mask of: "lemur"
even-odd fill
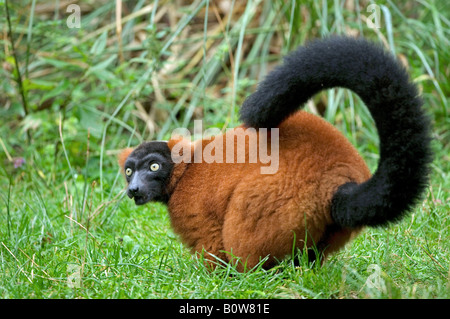
[[[365,39],[336,36],[310,42],[293,52],[259,84],[257,90],[245,100],[240,110],[241,126],[222,135],[193,142],[175,137],[168,141],[144,142],[135,149],[127,148],[119,155],[119,163],[128,183],[127,194],[138,206],[155,200],[167,204],[172,226],[183,242],[194,252],[202,253],[213,265],[217,259],[227,262],[235,262],[240,271],[252,268],[264,259],[263,268],[269,268],[293,252],[293,247],[303,250],[315,247],[323,258],[342,247],[366,226],[386,226],[401,219],[418,203],[426,189],[432,159],[430,121],[422,107],[423,103],[416,86],[410,80],[406,70],[391,53]],[[373,176],[355,148],[337,129],[320,117],[298,109],[318,92],[335,87],[347,88],[357,94],[368,108],[374,120],[379,136],[380,160]],[[223,163],[192,160],[195,152],[213,149],[224,156],[229,148],[223,140],[231,134],[236,147],[238,138],[244,135],[246,154],[252,146],[250,140],[259,145],[263,140],[272,146],[273,133],[261,134],[259,128],[278,129],[277,149],[268,148],[278,152],[278,170],[272,174],[261,174],[261,168],[268,165],[260,160],[251,163],[247,154],[245,162]],[[185,161],[175,162],[173,156],[184,156]],[[190,147],[194,152],[186,152]]]

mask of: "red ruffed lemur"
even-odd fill
[[[365,226],[385,226],[402,218],[418,203],[427,187],[430,163],[432,159],[430,122],[422,107],[423,102],[416,87],[409,79],[408,73],[395,57],[381,47],[360,38],[332,37],[325,39],[312,41],[294,51],[260,83],[256,91],[246,99],[240,110],[241,126],[215,138],[192,141],[174,138],[166,142],[157,141],[145,142],[136,148],[123,150],[118,159],[128,183],[127,194],[138,206],[151,201],[159,201],[167,204],[173,229],[193,252],[201,252],[213,265],[216,257],[226,262],[237,262],[240,271],[254,267],[265,257],[263,268],[270,268],[278,261],[292,254],[294,248],[304,251],[314,246],[322,258],[342,247]],[[297,109],[317,93],[333,87],[347,88],[357,94],[367,106],[374,120],[380,139],[380,156],[378,167],[373,175],[351,143],[333,126],[319,117]],[[263,142],[267,143],[267,153],[277,153],[276,173],[263,174],[261,169],[268,166],[267,160],[250,161],[249,151]],[[235,161],[221,161],[194,160],[195,154],[208,150],[214,156],[225,158],[228,150]],[[245,160],[238,161],[238,139],[245,138]],[[174,160],[174,156],[183,157],[182,161]]]

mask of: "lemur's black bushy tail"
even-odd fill
[[[350,183],[342,185],[335,194],[332,200],[332,216],[336,223],[343,227],[378,226],[398,220],[415,205],[427,187],[429,167],[432,158],[430,144],[430,121],[422,109],[422,102],[415,85],[410,82],[407,72],[392,55],[376,45],[365,40],[343,37],[332,37],[327,39],[314,41],[298,49],[286,57],[284,63],[268,75],[263,82],[259,84],[257,91],[247,98],[240,111],[240,117],[245,125],[257,128],[266,127],[276,127],[315,94],[322,90],[334,87],[341,87],[349,89],[356,93],[368,107],[375,122],[380,139],[380,159],[377,170],[369,180],[362,184]]]

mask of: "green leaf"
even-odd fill
[[[96,113],[90,111],[90,110],[80,106],[79,111],[80,119],[80,123],[83,128],[87,130],[89,130],[90,134],[95,137],[100,138],[102,133],[103,125],[102,119],[100,115]]]
[[[76,70],[81,70],[83,69],[80,65],[73,63],[65,61],[63,61],[51,58],[42,58],[42,60],[55,67],[62,70],[64,69],[69,70],[78,69]]]
[[[107,43],[107,33],[106,31],[102,33],[94,43],[90,50],[90,53],[95,56],[95,55],[99,55],[102,53],[103,53]]]
[[[105,70],[117,57],[117,54],[114,54],[107,59],[89,68],[89,69],[86,73],[86,75],[88,75],[96,72],[101,70]]]
[[[55,97],[59,95],[63,95],[68,92],[71,92],[68,89],[70,85],[70,81],[66,79],[63,79],[58,85],[42,96],[41,100],[40,98],[40,103],[41,103],[53,97]]]

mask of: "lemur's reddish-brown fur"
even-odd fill
[[[118,156],[118,161],[119,165],[122,169],[122,172],[126,160],[130,154],[131,154],[134,149],[132,148],[126,148],[121,151]]]
[[[170,198],[168,204],[171,222],[174,230],[181,238],[183,242],[195,252],[200,253],[204,250],[226,261],[230,261],[231,255],[242,258],[237,269],[252,268],[263,258],[270,255],[264,266],[269,268],[277,261],[292,253],[293,245],[301,249],[317,245],[325,255],[342,247],[358,230],[336,229],[327,227],[333,224],[330,214],[330,201],[339,186],[349,182],[361,183],[370,177],[370,172],[365,163],[353,146],[338,130],[321,118],[303,111],[299,111],[279,125],[279,167],[277,173],[265,175],[260,173],[260,167],[268,164],[254,163],[180,163],[175,165],[168,185]],[[119,158],[119,163],[122,168],[131,149],[126,149]],[[195,141],[192,146],[196,147],[201,143],[203,147],[216,140]],[[169,140],[168,145],[171,150],[179,140]],[[246,140],[246,153],[248,156],[248,140]],[[215,258],[205,254],[211,261]],[[226,153],[226,142],[222,148]]]

